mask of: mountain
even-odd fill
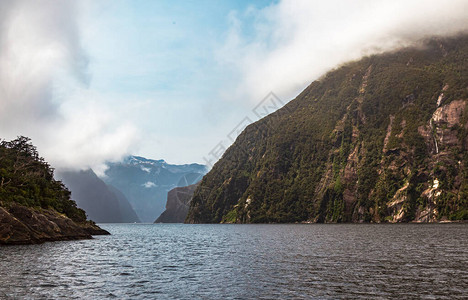
[[[109,233],[96,226],[94,222],[86,220],[86,216],[83,210],[76,207],[76,203],[70,199],[70,193],[62,183],[54,179],[53,169],[39,155],[36,149],[27,137],[19,137],[11,142],[0,141],[0,245],[9,244],[30,244],[50,241],[92,238],[92,235]]]
[[[72,197],[76,202],[77,206],[85,210],[89,218],[100,223],[127,223],[140,222],[135,212],[126,198],[119,190],[114,187],[110,186],[105,183],[90,169],[83,171],[71,171],[61,172],[56,174],[71,191]]]
[[[166,210],[156,219],[154,223],[183,223],[188,213],[191,200],[195,190],[199,183],[183,187],[178,187],[173,189],[168,192],[167,197]]]
[[[130,156],[125,158],[122,162],[114,163],[109,163],[105,175],[102,179],[106,184],[111,185],[121,191],[129,201],[139,218],[143,222],[153,222],[164,211],[167,198],[167,193],[172,189],[176,187],[191,185],[199,181],[207,171],[206,166],[198,164],[172,165],[167,163],[163,160],[153,160],[138,156]]]
[[[122,222],[127,223],[137,223],[141,222],[141,221],[136,214],[136,213],[128,200],[122,192],[116,188],[111,185],[107,185],[107,186],[112,193],[117,197],[122,218]]]
[[[461,35],[456,37],[427,39],[417,46],[363,58],[355,62],[351,62],[331,71],[310,85],[293,100],[280,109],[246,128],[201,182],[194,194],[186,222],[194,223],[238,222],[243,223],[296,222],[425,222],[467,219],[468,215],[468,77],[468,35]]]

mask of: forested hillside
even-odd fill
[[[19,137],[12,141],[0,141],[0,244],[31,243],[53,240],[84,238],[90,238],[92,234],[105,234],[108,233],[98,227],[92,221],[87,221],[85,212],[77,207],[75,202],[70,199],[70,193],[61,182],[54,179],[52,167],[40,157],[36,149],[27,137]]]
[[[463,35],[451,38],[431,38],[414,47],[364,58],[359,61],[349,63],[331,71],[310,85],[299,95],[280,110],[247,127],[201,182],[194,195],[186,222],[196,223],[227,222],[249,223],[270,222],[392,222],[458,220],[468,218],[468,111],[466,107],[468,99],[468,37]]]

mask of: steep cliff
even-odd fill
[[[457,220],[468,218],[468,111],[466,107],[468,99],[468,35],[449,38],[435,38],[424,41],[416,47],[364,58],[337,68],[313,83],[283,108],[247,127],[201,182],[194,194],[186,221],[192,223],[230,222],[247,223],[270,222],[429,222],[448,219]]]
[[[189,209],[191,200],[196,188],[199,183],[187,186],[175,188],[168,192],[167,198],[166,209],[156,220],[155,223],[183,223],[187,216]]]

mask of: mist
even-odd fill
[[[57,169],[85,169],[91,167],[100,175],[107,161],[117,161],[129,153],[180,163],[203,162],[207,155],[265,96],[274,91],[284,103],[293,98],[314,80],[341,64],[364,56],[415,44],[424,37],[451,35],[468,30],[468,0],[438,1],[433,0],[317,1],[285,0],[261,6],[235,9],[232,3],[223,3],[228,7],[214,23],[208,23],[203,2],[196,6],[204,13],[194,14],[194,8],[169,10],[172,4],[150,6],[155,2],[73,1],[18,1],[0,1],[0,138],[10,140],[21,134],[30,137],[42,156]],[[145,18],[136,18],[140,23],[132,19],[132,12],[145,13]],[[216,26],[219,32],[209,34],[210,26]]]
[[[281,97],[288,100],[294,97],[311,82],[333,68],[345,62],[358,59],[365,55],[369,55],[413,45],[425,37],[450,35],[468,31],[468,1],[464,0],[439,1],[435,0],[386,0],[370,1],[362,0],[352,1],[334,0],[328,1],[284,0],[260,10],[252,8],[242,12],[232,12],[230,19],[231,26],[224,43],[218,52],[219,62],[238,70],[241,79],[236,86],[235,98],[248,98],[254,102],[258,102],[268,93],[272,91]]]
[[[133,143],[137,132],[131,124],[118,124],[104,107],[99,107],[99,102],[88,89],[92,76],[88,72],[89,57],[81,45],[79,19],[82,9],[73,1],[1,1],[0,6],[0,137],[4,139],[12,139],[20,135],[28,136],[37,147],[41,155],[56,168],[78,169],[91,167],[102,170],[105,160],[117,160],[129,152],[129,148]]]

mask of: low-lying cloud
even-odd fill
[[[33,1],[0,1],[0,138],[11,139],[19,135],[29,136],[37,146],[41,154],[57,168],[82,168],[93,167],[99,170],[103,167],[103,162],[107,160],[117,160],[129,151],[136,135],[135,129],[129,124],[119,124],[108,111],[92,98],[87,88],[91,77],[87,72],[88,58],[81,46],[79,23],[80,10],[75,1]]]
[[[242,97],[257,101],[271,91],[286,99],[290,99],[312,81],[316,79],[332,68],[347,61],[357,59],[363,56],[409,45],[422,38],[437,35],[451,35],[468,29],[468,0],[450,0],[446,1],[432,0],[359,0],[354,1],[340,0],[321,1],[299,0],[284,0],[260,10],[252,8],[244,12],[233,12],[230,17],[231,28],[223,48],[218,52],[218,57],[221,62],[238,70],[241,79],[235,97]]]
[[[175,39],[176,43],[166,43],[168,48],[151,49],[167,35],[146,35],[131,39],[125,36],[141,32],[140,28],[123,17],[119,29],[135,26],[131,31],[116,31],[112,24],[113,15],[104,17],[97,22],[88,22],[102,16],[89,12],[101,9],[94,1],[15,0],[11,1],[0,1],[0,138],[11,139],[19,135],[29,136],[47,161],[59,169],[80,169],[91,167],[98,173],[102,173],[105,161],[116,161],[134,150],[133,146],[138,142],[138,131],[132,124],[139,124],[147,139],[141,141],[146,144],[151,157],[185,161],[188,155],[204,157],[207,151],[201,144],[211,141],[216,146],[220,129],[244,107],[247,111],[272,91],[284,101],[291,99],[310,83],[332,68],[350,60],[411,44],[426,36],[454,34],[468,29],[468,0],[462,0],[340,0],[321,1],[303,0],[283,0],[261,9],[251,7],[245,11],[233,11],[228,17],[230,25],[224,39],[218,43],[209,41],[201,56],[211,70],[218,70],[219,76],[210,77],[198,76],[166,76],[164,71],[173,67],[156,68],[164,64],[165,53],[173,53],[175,46],[177,55],[182,56],[185,51],[196,51],[189,47],[178,48],[183,39]],[[144,108],[133,108],[129,100],[116,101],[111,94],[124,97],[116,91],[105,90],[118,87],[111,78],[114,63],[119,71],[130,67],[138,69],[142,63],[153,66],[152,78],[143,78],[147,85],[132,84],[127,86],[126,94],[138,99],[151,98]],[[117,38],[132,42],[146,41],[137,47],[128,46],[128,51],[116,51],[113,56],[106,53],[112,51],[112,38],[106,39],[108,32],[117,32]],[[89,49],[98,66],[94,83],[105,81],[100,90],[93,87],[93,75],[89,71],[88,65],[91,60],[82,46],[81,32],[88,33],[87,46],[96,45]],[[191,114],[206,109],[213,118],[212,123],[189,124],[196,118],[186,120],[182,117],[189,109]],[[117,6],[124,17],[133,2],[109,1],[106,5]],[[203,97],[214,100],[195,102],[191,87],[204,87]],[[184,135],[182,128],[193,125],[206,138]],[[157,83],[163,76],[165,85],[174,86],[174,93],[165,93]],[[159,19],[166,11],[158,11],[145,17]],[[155,119],[156,126],[148,126],[151,121],[141,122],[142,117]],[[226,107],[241,107],[232,116]],[[206,22],[206,18],[192,18],[192,22]],[[198,32],[215,40],[220,36]],[[181,64],[181,70],[186,66],[198,68],[197,64]],[[142,85],[147,90],[145,96],[138,90]],[[147,54],[134,59],[133,52]],[[124,82],[127,77],[120,74],[120,82]],[[183,33],[186,28],[182,27],[175,32]],[[190,81],[191,85],[183,85],[183,80]],[[93,26],[109,29],[98,31]],[[193,145],[189,152],[185,151],[188,145]],[[154,22],[143,23],[138,26],[145,26]],[[169,26],[182,26],[171,22]],[[119,47],[127,47],[123,41]],[[164,119],[163,115],[175,115]]]

